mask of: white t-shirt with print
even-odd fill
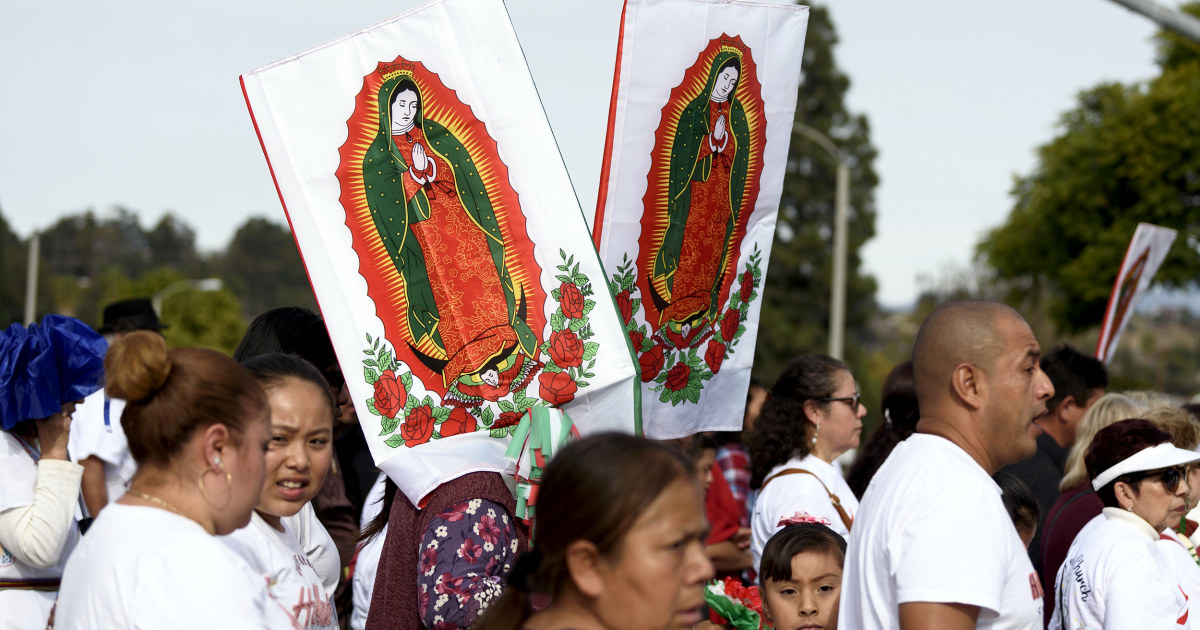
[[[1162,554],[1166,565],[1172,569],[1180,587],[1187,596],[1189,609],[1188,627],[1194,630],[1200,630],[1200,567],[1188,548],[1181,539],[1183,535],[1168,529],[1161,533],[1159,540],[1155,541],[1155,546]]]
[[[798,473],[779,476],[771,481],[760,491],[754,504],[751,526],[751,550],[754,560],[754,569],[758,570],[762,551],[767,541],[779,529],[778,524],[781,518],[792,516],[798,511],[803,511],[813,516],[829,519],[831,529],[848,539],[849,532],[833,505],[829,496],[830,492],[837,496],[844,510],[852,519],[858,509],[858,501],[844,479],[839,469],[811,454],[803,458],[794,458],[772,468],[765,479],[787,469],[801,469],[809,471],[814,475]],[[822,487],[823,482],[829,493]]]
[[[333,591],[325,588],[320,577],[287,523],[283,523],[284,531],[276,530],[255,512],[247,526],[219,539],[240,556],[267,580],[269,594],[278,605],[278,610],[268,610],[268,619],[295,620],[295,628],[306,629],[336,630],[338,624],[333,602]]]
[[[867,630],[899,628],[899,605],[912,602],[959,603],[980,607],[977,629],[1042,629],[1043,589],[1024,547],[1004,507],[999,486],[966,452],[950,441],[937,436],[916,434],[899,444],[873,478],[856,515],[844,569],[839,618],[839,626]]]
[[[1054,607],[1050,628],[1068,627],[1109,628],[1170,629],[1187,627],[1188,603],[1173,569],[1156,545],[1160,535],[1149,524],[1133,513],[1117,508],[1105,507],[1101,513],[1088,522],[1075,538],[1056,577]]]
[[[55,626],[75,630],[128,630],[139,629],[206,630],[261,630],[269,627],[264,611],[273,604],[268,598],[266,581],[236,554],[191,519],[157,508],[113,503],[100,514],[67,563],[59,594]]]

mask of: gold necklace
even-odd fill
[[[165,501],[157,497],[129,488],[128,492],[138,497],[156,504],[186,518],[189,518],[179,510]]]

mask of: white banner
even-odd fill
[[[626,0],[594,235],[642,371],[642,407],[646,436],[671,439],[706,430],[740,430],[756,339],[762,290],[773,237],[797,99],[808,10],[805,6],[720,0]]]
[[[1120,336],[1141,297],[1151,284],[1153,277],[1163,262],[1176,236],[1175,230],[1146,223],[1139,223],[1124,258],[1109,298],[1096,349],[1096,357],[1106,363],[1110,362],[1118,344]]]
[[[503,471],[505,451],[518,418],[532,406],[561,406],[584,435],[599,430],[637,431],[636,369],[589,233],[505,9],[499,0],[440,0],[242,76],[243,90],[375,460],[414,504],[442,482],[473,471]]]

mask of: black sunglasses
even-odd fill
[[[1144,475],[1141,479],[1150,479],[1156,477],[1160,479],[1165,489],[1169,493],[1175,493],[1181,480],[1185,478],[1187,474],[1187,466],[1178,466],[1150,472]]]
[[[861,402],[861,397],[860,393],[856,392],[852,397],[841,397],[821,398],[816,400],[820,402],[843,402],[849,405],[853,412],[857,412]]]

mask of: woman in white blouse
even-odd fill
[[[847,366],[839,360],[825,355],[806,354],[794,359],[787,364],[772,387],[750,440],[751,488],[758,490],[751,521],[751,548],[757,567],[764,544],[779,528],[779,521],[799,511],[827,519],[834,531],[847,538],[858,503],[833,460],[858,445],[865,413],[855,381]]]

